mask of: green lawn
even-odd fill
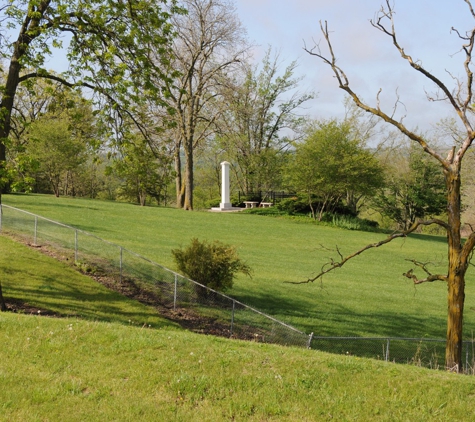
[[[0,313],[0,421],[16,422],[31,421],[252,421],[451,421],[474,421],[475,378],[471,377],[347,356],[333,355],[302,349],[225,339],[163,328],[153,329],[75,319],[60,319]]]
[[[407,259],[431,262],[443,273],[446,248],[443,237],[416,235],[367,252],[341,269],[325,277],[322,284],[295,285],[284,282],[303,280],[315,273],[332,257],[336,259],[338,254],[329,250],[338,246],[343,254],[351,253],[365,245],[382,239],[385,235],[346,230],[301,223],[287,219],[237,213],[190,212],[168,208],[139,207],[134,205],[82,199],[58,198],[42,195],[3,195],[4,203],[71,225],[123,246],[173,269],[171,249],[187,245],[192,237],[211,240],[218,239],[237,246],[240,255],[254,270],[252,279],[240,276],[230,294],[240,300],[289,323],[308,333],[313,332],[317,335],[416,337],[444,338],[446,326],[446,286],[442,283],[430,283],[415,287],[410,281],[401,275],[412,266]],[[475,328],[475,295],[473,274],[469,274],[467,281],[465,322],[465,331],[469,337]]]
[[[0,313],[0,422],[39,421],[258,421],[323,421],[338,420],[371,421],[474,421],[475,377],[424,369],[410,365],[401,365],[343,355],[331,355],[313,350],[226,339],[187,332],[162,318],[152,309],[112,292],[72,269],[68,265],[0,235],[0,276],[7,299],[16,298],[70,317],[50,318],[36,314]],[[328,296],[333,292],[325,283],[325,290],[313,285],[309,290]],[[299,321],[298,316],[291,308],[280,312]],[[329,326],[340,327],[336,319]],[[304,303],[298,296],[294,301]]]
[[[29,306],[51,311],[63,316],[71,316],[94,320],[119,322],[127,325],[150,326],[155,328],[172,327],[179,327],[159,315],[158,311],[111,291],[92,279],[81,274],[67,265],[28,247],[0,235],[0,277],[7,302],[12,299],[26,302]]]

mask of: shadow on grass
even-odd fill
[[[343,305],[332,305],[331,311],[308,310],[302,310],[302,302],[296,297],[274,297],[262,295],[247,295],[239,294],[239,300],[244,303],[251,304],[261,311],[284,321],[309,334],[312,332],[316,335],[327,336],[353,336],[357,337],[364,336],[387,337],[444,338],[447,323],[445,318],[431,316],[430,328],[427,323],[429,317],[425,315],[409,314],[402,309],[400,313],[379,308],[371,312],[368,305],[368,312],[361,313]]]
[[[15,303],[21,302],[36,308],[51,311],[60,316],[81,318],[109,322],[117,322],[136,325],[151,325],[155,328],[172,327],[178,327],[174,323],[160,316],[155,309],[142,305],[115,292],[107,289],[84,276],[77,274],[72,275],[65,271],[62,278],[54,277],[48,275],[36,274],[32,277],[18,269],[8,268],[8,275],[19,279],[29,277],[28,282],[21,285],[4,282],[4,296],[7,304],[11,298]],[[81,282],[81,277],[84,277],[84,285],[76,284]]]

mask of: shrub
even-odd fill
[[[233,246],[227,245],[219,241],[215,241],[211,243],[206,241],[201,242],[197,239],[193,238],[190,245],[186,248],[172,250],[172,254],[179,270],[188,277],[201,284],[218,291],[225,291],[232,288],[234,278],[236,273],[240,272],[250,276],[251,272],[250,268],[238,257],[236,250]],[[203,298],[208,297],[208,290],[196,285],[198,297]]]

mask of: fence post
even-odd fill
[[[76,229],[75,231],[75,262],[79,261],[78,260],[78,233]]]
[[[38,218],[35,214],[34,231],[34,241],[33,243],[36,247],[37,243],[37,230],[38,222]]]
[[[177,274],[175,274],[174,279],[174,300],[173,307],[174,311],[176,310],[177,294],[177,290],[178,278]]]
[[[386,363],[389,359],[389,350],[390,344],[390,340],[388,337],[387,342],[387,344],[385,358]]]
[[[0,231],[2,231],[2,222],[3,210],[1,202],[0,203]]]
[[[232,337],[233,333],[234,322],[235,308],[235,300],[233,300],[232,303],[233,303],[232,310],[231,322],[230,333],[230,337]]]
[[[307,344],[307,348],[310,349],[311,349],[311,343],[313,339],[314,333],[312,332],[309,336],[308,342]]]
[[[123,249],[121,245],[120,248],[120,258],[119,263],[120,279],[120,283],[122,283],[122,278],[123,260]]]

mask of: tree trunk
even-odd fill
[[[467,257],[463,256],[461,237],[461,183],[459,166],[452,165],[449,170],[445,171],[447,191],[448,235],[448,277],[447,281],[448,285],[448,311],[445,361],[446,369],[455,372],[459,372],[462,368],[462,344],[463,322],[463,315],[465,292],[465,275],[467,267]]]
[[[0,123],[1,128],[0,129],[0,205],[1,203],[1,196],[4,192],[5,190],[5,186],[3,181],[2,181],[6,168],[6,148],[4,143],[4,139],[6,139],[6,137],[1,137],[4,132],[3,128],[3,124]],[[1,107],[0,110],[2,110]]]
[[[185,167],[185,191],[183,209],[188,210],[193,210],[193,139],[185,141],[185,156],[186,160]]]
[[[448,308],[447,331],[446,356],[445,354],[446,369],[455,372],[460,372],[462,369],[462,345],[463,323],[463,314],[465,293],[464,292],[465,286],[464,275],[461,275],[453,277],[449,277],[448,284]]]
[[[180,155],[180,145],[178,142],[176,145],[174,156],[175,177],[176,193],[176,208],[183,208],[184,202],[185,186],[182,182],[181,158]]]

